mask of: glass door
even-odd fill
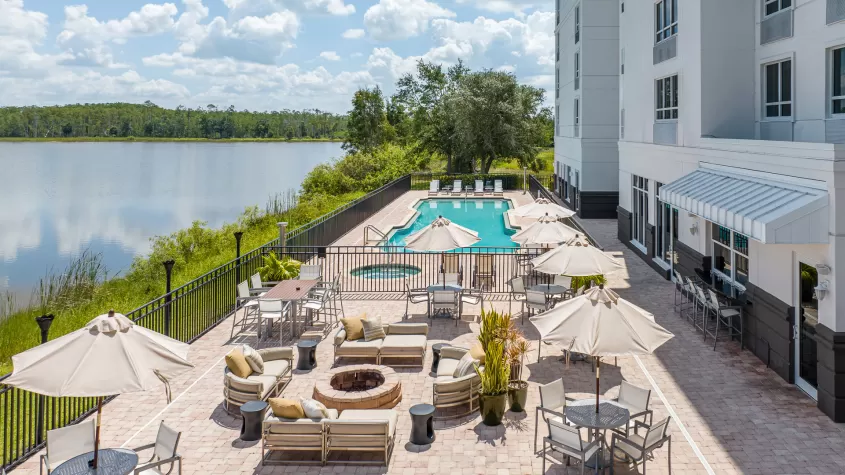
[[[818,302],[815,288],[818,284],[818,273],[814,266],[798,262],[798,296],[799,302],[796,306],[795,349],[795,358],[796,384],[813,398],[817,398],[817,358],[816,327],[818,323]]]

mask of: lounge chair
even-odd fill
[[[439,189],[440,185],[439,180],[433,180],[430,182],[430,186],[428,194],[430,196],[435,196],[439,193]]]
[[[423,366],[427,347],[428,324],[422,323],[395,323],[384,325],[386,337],[367,341],[363,337],[356,340],[346,340],[347,332],[342,326],[334,336],[334,353],[333,364],[337,364],[337,359],[345,357],[368,358],[374,358],[377,364],[381,365],[384,358],[408,358],[419,359],[419,364],[407,365],[392,364],[391,366],[400,367],[408,366],[413,367]]]
[[[485,289],[489,291],[495,287],[496,269],[495,270],[494,257],[491,255],[479,255],[476,259],[472,282],[472,287],[478,289]]]
[[[503,196],[503,184],[502,180],[495,180],[494,183],[494,190],[493,192],[494,196]]]
[[[477,196],[483,196],[484,194],[484,185],[483,180],[475,180],[475,186],[474,195]]]
[[[95,444],[95,419],[91,419],[79,423],[60,428],[47,431],[46,439],[46,453],[40,457],[40,470],[42,474],[45,467],[48,475],[56,468],[66,461],[77,456],[93,451]]]
[[[442,260],[440,273],[453,274],[458,274],[458,284],[461,285],[463,281],[463,267],[460,261],[460,254],[451,253],[449,254],[442,254]]]
[[[317,464],[322,465],[324,461],[324,421],[337,419],[339,414],[337,409],[327,409],[328,418],[322,419],[312,419],[308,418],[296,419],[279,418],[275,416],[272,410],[268,410],[263,423],[262,448],[262,465],[281,464],[294,464],[298,465],[311,464]],[[269,456],[275,452],[297,454],[289,460],[283,459],[273,459]],[[304,452],[316,453],[315,459],[308,459],[300,455]]]
[[[280,394],[292,379],[292,369],[294,352],[292,347],[284,347],[280,348],[270,348],[257,350],[264,362],[264,373],[252,373],[246,378],[238,377],[231,372],[228,367],[224,369],[224,405],[226,410],[233,414],[239,414],[238,409],[245,403],[251,401],[266,400],[271,397],[275,397]]]
[[[454,180],[453,186],[452,189],[452,195],[457,195],[457,196],[461,195],[462,191],[462,181],[458,179],[459,180]]]

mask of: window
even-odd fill
[[[654,256],[668,265],[672,264],[672,238],[677,236],[677,223],[672,221],[678,219],[678,210],[673,208],[667,203],[661,201],[659,197],[659,192],[663,184],[655,181],[655,204],[656,222],[655,243]]]
[[[845,114],[845,48],[840,48],[832,51],[832,64],[831,103],[831,114]]]
[[[624,140],[625,130],[625,110],[624,108],[620,110],[620,138]]]
[[[624,2],[625,1],[621,2],[621,11],[623,14],[625,10],[625,6]]]
[[[574,102],[574,133],[575,137],[579,137],[580,119],[580,99],[575,97]]]
[[[569,184],[570,182],[570,168],[568,165],[564,165],[564,172],[563,176],[564,184],[563,195],[564,200],[568,202],[570,198]]]
[[[574,58],[574,70],[575,90],[578,90],[580,87],[580,53],[575,51]]]
[[[631,234],[632,240],[645,247],[646,240],[646,232],[648,220],[648,179],[636,175],[632,175],[632,232]]]
[[[656,120],[673,120],[678,118],[678,75],[672,76],[656,80]]]
[[[574,13],[575,41],[576,45],[580,40],[580,5],[575,7]]]
[[[559,31],[555,33],[556,45],[555,49],[556,51],[556,62],[559,62],[560,58],[560,41],[559,39],[560,35]]]
[[[555,89],[555,98],[559,98],[560,77],[560,72],[559,68],[556,68],[555,81],[556,88]]]
[[[555,135],[560,136],[560,109],[559,105],[555,105]]]
[[[556,26],[560,24],[560,4],[562,0],[555,0],[556,6],[556,20],[555,24]]]
[[[792,81],[791,60],[787,60],[776,63],[769,64],[764,66],[764,72],[765,76],[764,83],[765,113],[765,117],[769,118],[784,117],[792,117],[792,104],[791,97]]]
[[[625,50],[623,47],[620,52],[621,73],[622,74],[624,75],[625,71]]]
[[[677,34],[678,30],[677,11],[677,0],[659,0],[655,5],[655,43],[658,43],[671,37]]]
[[[792,0],[764,0],[764,17],[772,15],[782,10],[789,8],[792,4]]]
[[[745,286],[748,282],[749,263],[748,252],[748,237],[716,224],[712,223],[711,229],[712,233],[713,251],[712,268],[713,285],[727,295],[734,296],[745,291]]]

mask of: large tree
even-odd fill
[[[355,92],[353,99],[353,109],[348,113],[347,132],[347,138],[343,145],[344,149],[353,153],[360,151],[368,152],[394,139],[395,133],[387,118],[385,102],[381,89],[376,87],[372,89],[361,89]]]
[[[521,166],[536,167],[537,147],[543,140],[543,122],[540,107],[544,99],[544,92],[540,89],[526,85],[520,85],[513,74],[488,70],[464,75],[459,82],[459,86],[449,99],[455,109],[457,120],[456,125],[457,135],[464,154],[478,161],[477,171],[488,173],[494,162],[500,159],[516,158]]]

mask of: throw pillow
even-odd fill
[[[305,418],[305,413],[302,406],[299,401],[281,398],[269,398],[268,403],[275,416],[280,418],[295,419],[300,419]]]
[[[483,364],[485,360],[485,354],[482,346],[480,342],[471,348],[469,353],[471,354],[473,358],[477,360]]]
[[[241,350],[236,348],[225,356],[225,362],[230,371],[235,375],[242,378],[247,378],[252,372],[252,370]]]
[[[353,317],[340,319],[346,332],[346,341],[352,341],[364,338],[364,333],[362,321],[367,315],[363,313],[361,317]]]
[[[453,374],[453,378],[459,378],[470,374],[475,371],[473,366],[479,362],[473,358],[471,353],[467,352],[459,361]]]
[[[325,405],[313,399],[305,398],[301,398],[300,403],[305,415],[305,417],[313,419],[323,419],[328,418],[328,411]]]
[[[363,328],[364,338],[367,342],[378,339],[382,339],[386,337],[386,335],[381,321],[381,317],[376,317],[369,319],[361,321]]]
[[[264,363],[263,359],[259,353],[254,349],[248,345],[244,345],[242,351],[244,356],[252,371],[253,372],[259,374],[264,374]]]

